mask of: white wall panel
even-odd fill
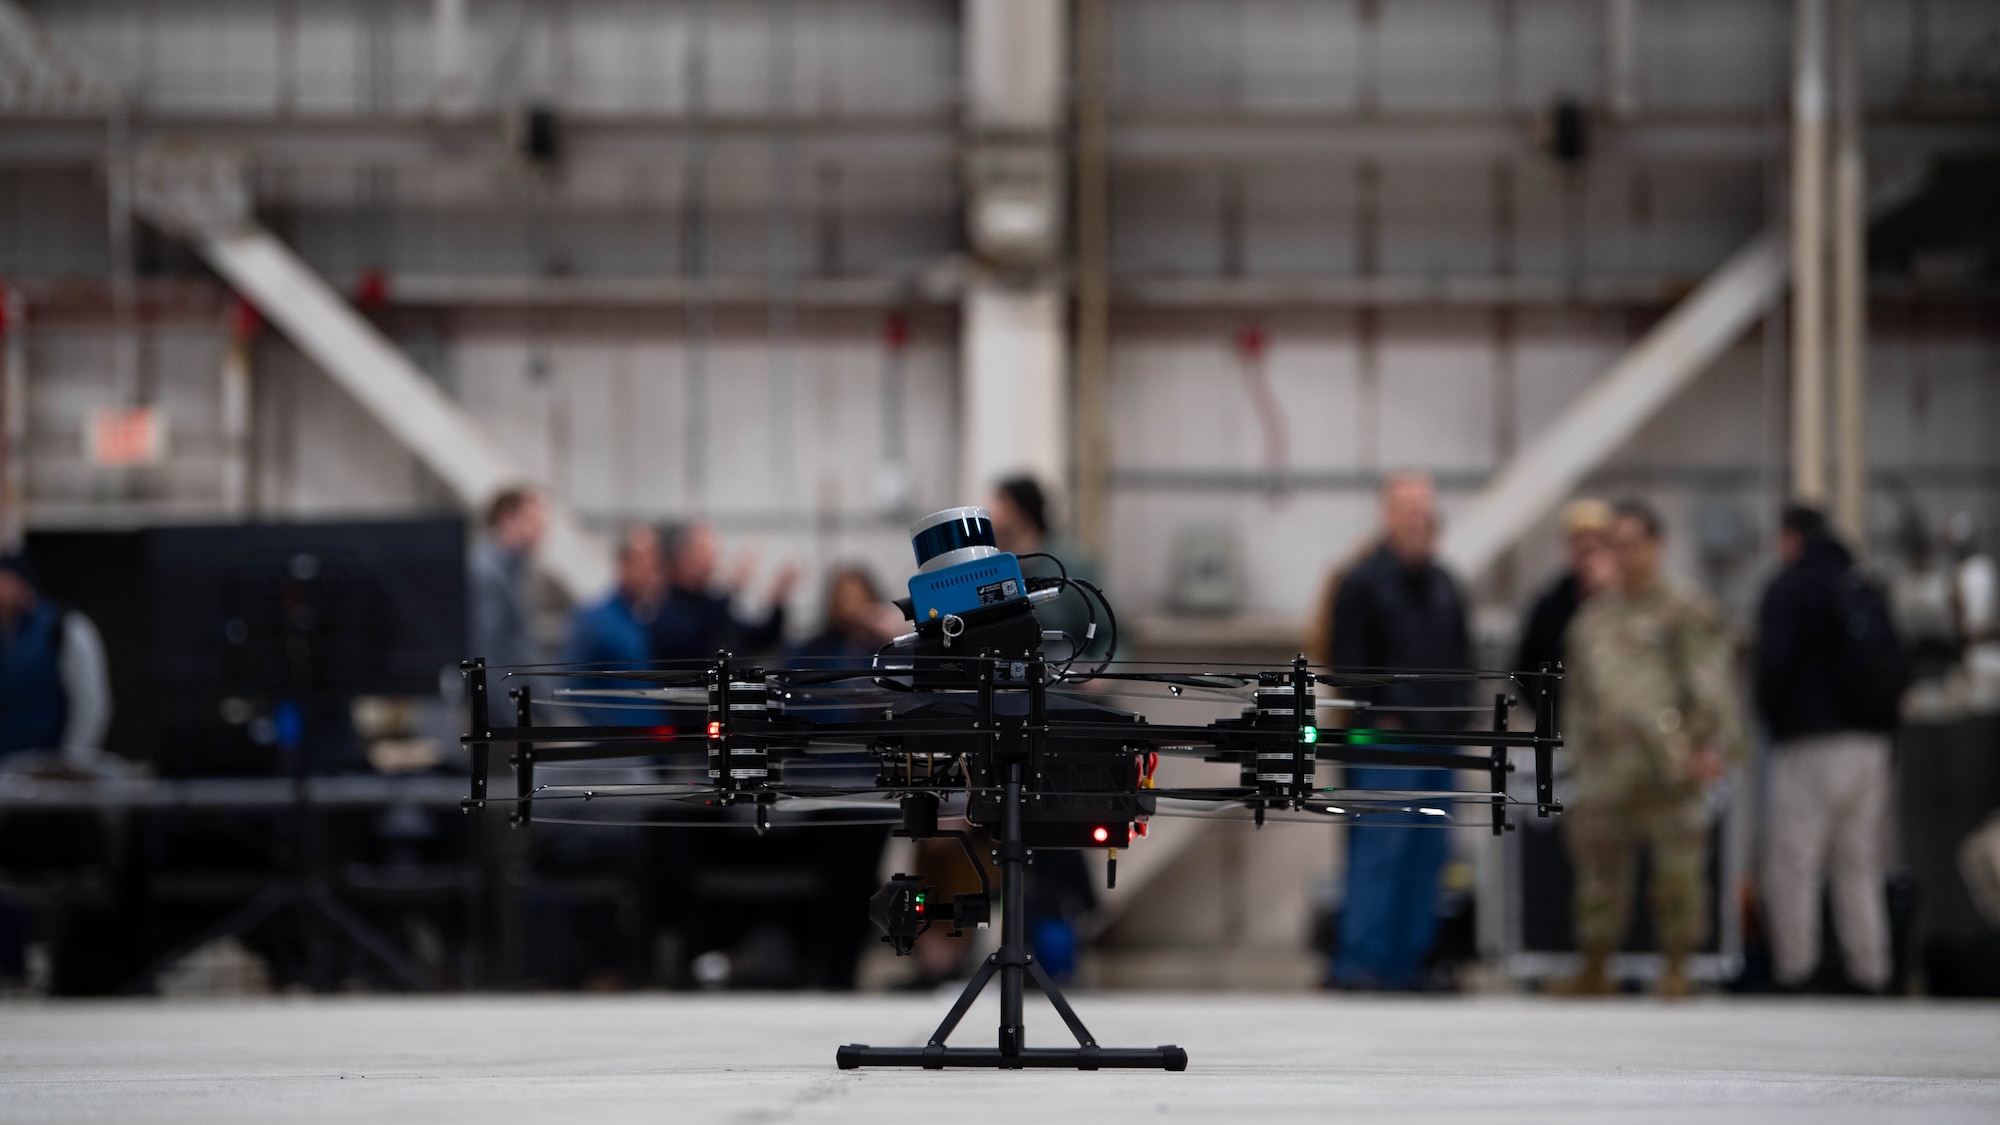
[[[1491,171],[1477,165],[1389,165],[1380,172],[1378,211],[1381,225],[1379,271],[1388,276],[1439,277],[1465,275],[1483,276],[1493,273],[1495,232]]]
[[[1494,343],[1490,317],[1480,313],[1410,312],[1384,317],[1380,350],[1379,467],[1386,469],[1415,468],[1435,470],[1489,469],[1499,461],[1494,445]]]
[[[1497,5],[1488,0],[1419,0],[1377,4],[1380,15],[1378,42],[1379,105],[1386,110],[1488,110],[1500,96]]]
[[[1246,0],[1241,5],[1242,107],[1252,111],[1350,111],[1358,104],[1361,48],[1355,0]]]
[[[1223,172],[1207,168],[1179,168],[1133,174],[1114,174],[1111,185],[1118,204],[1111,209],[1111,267],[1114,273],[1213,275],[1223,266],[1221,219],[1225,189]]]
[[[1137,0],[1110,4],[1110,92],[1113,105],[1119,109],[1135,109],[1212,112],[1236,106],[1240,97],[1241,26],[1236,8],[1198,0]]]
[[[85,276],[102,273],[107,265],[104,194],[100,178],[90,172],[36,169],[11,171],[0,175],[0,277],[13,279]]]
[[[1518,108],[1545,109],[1560,95],[1592,101],[1601,94],[1603,72],[1603,0],[1516,0],[1515,46],[1517,61],[1515,92]]]
[[[1782,95],[1789,71],[1790,4],[1764,0],[1677,0],[1643,4],[1639,30],[1643,105],[1657,109],[1753,108],[1770,105]]]
[[[1352,166],[1316,162],[1296,168],[1249,167],[1242,171],[1243,270],[1251,275],[1328,277],[1351,274],[1357,269],[1356,176]]]

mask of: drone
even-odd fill
[[[1162,816],[1368,822],[1452,826],[1451,805],[1481,811],[1495,836],[1513,829],[1510,752],[1532,751],[1536,816],[1560,813],[1553,786],[1560,666],[1529,673],[1314,668],[1302,654],[1285,666],[1116,664],[1116,614],[1100,589],[1050,556],[1056,575],[1026,575],[1021,557],[998,549],[987,510],[961,506],[925,517],[910,528],[918,567],[899,606],[913,627],[867,660],[761,667],[719,651],[712,659],[617,667],[541,665],[501,669],[466,660],[470,786],[465,811],[484,810],[489,797],[493,747],[512,748],[514,823],[682,825],[737,821],[759,833],[810,823],[825,810],[872,810],[901,837],[957,840],[980,877],[981,893],[943,898],[916,877],[898,873],[870,899],[870,919],[897,955],[909,955],[920,935],[942,923],[953,936],[989,925],[994,905],[990,879],[968,831],[942,826],[959,820],[990,835],[999,874],[1000,939],[923,1047],[839,1046],[837,1067],[1140,1069],[1186,1070],[1185,1049],[1101,1047],[1033,952],[1026,933],[1026,889],[1037,850],[1106,851],[1107,884],[1116,885],[1116,857]],[[1483,788],[1406,790],[1326,788],[1316,784],[1319,761],[1483,775]],[[997,1043],[990,1048],[947,1045],[976,999],[997,976],[1001,995]],[[1047,998],[1075,1040],[1075,1046],[1027,1046],[1021,1005],[1031,983]],[[537,766],[636,759],[653,780],[630,781],[634,768],[609,772],[616,782],[537,784]],[[1235,765],[1235,784],[1197,787],[1156,783],[1163,757]],[[1210,702],[1227,713],[1206,723],[1154,722],[1124,704],[1134,699]],[[1088,612],[1083,638],[1043,628],[1035,610],[1068,593],[1081,597]],[[602,801],[659,811],[639,819],[564,817],[560,810]],[[516,725],[492,726],[487,705],[497,677],[509,683]],[[623,707],[642,721],[622,724],[560,723],[545,716],[566,707],[600,718]],[[874,767],[869,783],[828,765],[860,754]],[[1528,700],[1531,728],[1511,729],[1510,713]],[[1091,660],[1101,612],[1109,647]],[[1319,726],[1321,707],[1345,716],[1341,726]],[[1470,702],[1480,685],[1498,687],[1488,704]],[[1463,729],[1476,715],[1490,715],[1490,730]]]

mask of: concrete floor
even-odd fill
[[[1560,1003],[1526,999],[1411,999],[1120,996],[1081,996],[1080,1013],[1107,1046],[1178,1042],[1192,1054],[1188,1073],[836,1071],[832,1060],[838,1043],[918,1044],[947,1005],[940,997],[530,997],[10,1004],[0,1007],[0,1121],[341,1121],[801,1122],[1296,1121],[1814,1121],[2000,1121],[2000,1004],[1705,1000],[1671,1007],[1645,1001]],[[1030,1010],[1030,1042],[1053,1046],[1062,1032],[1050,1011]],[[984,1004],[968,1019],[961,1043],[990,1045],[992,1008]]]

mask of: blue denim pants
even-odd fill
[[[1449,838],[1436,819],[1415,812],[1368,815],[1349,829],[1345,890],[1339,933],[1334,943],[1329,982],[1339,987],[1417,989],[1426,984],[1425,960],[1436,934],[1439,875],[1448,853]],[[1448,776],[1444,771],[1352,765],[1347,768],[1347,787],[1410,790],[1447,788]]]

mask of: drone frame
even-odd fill
[[[1109,1048],[1100,1046],[1034,955],[1026,934],[1026,887],[1032,854],[1022,831],[1029,773],[1037,778],[1051,737],[1099,737],[1165,745],[1291,746],[1292,777],[1267,792],[1231,790],[1197,798],[1252,807],[1260,825],[1267,807],[1304,808],[1312,761],[1477,771],[1489,777],[1492,831],[1496,836],[1513,828],[1507,817],[1508,750],[1533,749],[1537,816],[1561,811],[1553,793],[1553,751],[1562,744],[1556,727],[1558,665],[1544,666],[1532,732],[1508,730],[1509,697],[1495,695],[1492,731],[1395,731],[1392,748],[1368,730],[1316,729],[1309,686],[1331,678],[1311,671],[1303,655],[1270,679],[1288,685],[1293,699],[1289,726],[1114,724],[1050,720],[1048,664],[1038,655],[1023,659],[982,654],[957,658],[974,676],[976,707],[969,724],[931,718],[893,717],[866,723],[796,721],[742,740],[810,741],[815,734],[874,735],[887,731],[962,737],[975,747],[983,745],[1002,776],[994,854],[1000,866],[1002,910],[1000,946],[982,962],[924,1047],[841,1046],[835,1060],[841,1070],[863,1067],[1125,1069],[1186,1070],[1188,1055],[1181,1047]],[[644,727],[535,725],[528,687],[513,690],[516,725],[506,729],[489,723],[489,670],[482,659],[462,664],[468,683],[470,793],[462,805],[469,812],[485,808],[492,746],[511,745],[516,784],[514,825],[532,823],[536,763],[652,755],[659,744],[693,740]],[[703,742],[727,755],[737,732],[729,704],[736,672],[729,653],[719,653],[700,677],[710,687],[710,720]],[[995,976],[1000,982],[1000,1012],[996,1047],[948,1047],[946,1042]],[[1074,1047],[1030,1047],[1025,1044],[1024,993],[1030,982],[1045,995],[1076,1041]],[[737,784],[726,767],[708,793],[718,805],[752,804],[759,832],[770,826],[770,808],[782,794],[765,784]],[[880,781],[873,791],[908,797],[971,790],[969,773],[964,781],[940,786]],[[1009,716],[996,706],[996,695],[1007,690],[1027,693],[1025,712]],[[539,667],[518,675],[620,675]],[[1425,673],[1392,673],[1397,682],[1421,680]],[[1004,678],[995,674],[1002,665],[1027,671]],[[1487,746],[1484,756],[1450,748]],[[1149,678],[1130,673],[1109,678]]]

